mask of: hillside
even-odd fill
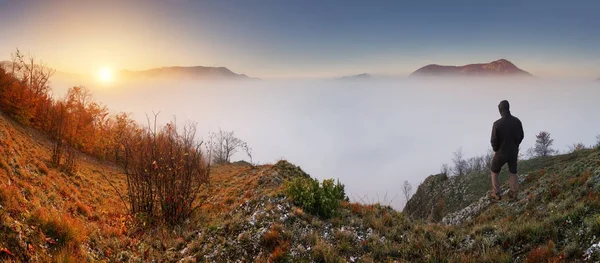
[[[121,235],[124,209],[123,205],[111,184],[122,191],[124,187],[124,177],[119,175],[116,169],[86,156],[82,158],[78,175],[70,176],[49,167],[51,153],[49,140],[34,130],[20,126],[0,113],[0,237],[0,249],[5,248],[4,253],[0,252],[0,260],[5,260],[49,262],[53,257],[57,259],[74,258],[100,259],[105,257],[104,253],[109,250],[115,251],[119,248],[109,246]],[[85,257],[72,256],[78,254],[85,249]]]
[[[183,78],[209,80],[246,80],[253,79],[244,74],[238,74],[225,67],[210,67],[198,66],[188,67],[175,66],[171,67],[164,67],[138,71],[124,70],[119,73],[121,77],[128,78],[159,78],[163,79],[168,78],[174,78],[178,79]]]
[[[202,189],[199,202],[201,206],[186,224],[172,228],[158,226],[149,228],[134,226],[115,190],[124,191],[124,177],[109,164],[85,156],[76,175],[70,176],[49,167],[49,141],[43,136],[0,115],[0,140],[2,160],[0,168],[0,238],[0,259],[21,262],[80,262],[84,261],[127,262],[151,261],[164,262],[377,262],[387,261],[408,262],[537,262],[560,258],[565,261],[600,260],[600,250],[596,236],[600,231],[600,150],[588,150],[541,160],[533,160],[522,163],[524,185],[519,202],[501,201],[493,204],[484,196],[488,180],[480,180],[481,184],[463,187],[464,182],[477,182],[479,177],[449,178],[451,193],[465,193],[459,205],[441,212],[446,218],[441,225],[413,218],[419,209],[409,208],[403,213],[384,206],[343,202],[333,217],[326,219],[311,214],[294,205],[285,192],[287,182],[292,179],[309,177],[300,168],[282,160],[273,165],[251,166],[243,162],[217,166],[212,169],[210,184]],[[409,206],[422,199],[421,207],[430,207],[430,196],[423,193],[429,187],[429,194],[442,188],[432,183],[438,177],[430,177],[418,190]],[[473,200],[474,204],[465,208]]]
[[[435,222],[439,222],[446,215],[457,211],[466,207],[472,203],[477,201],[482,196],[486,195],[491,186],[488,172],[482,173],[473,173],[461,176],[454,176],[448,177],[440,174],[427,177],[411,198],[404,209],[404,213],[413,218],[421,219]],[[541,158],[519,161],[519,169],[520,181],[524,180],[527,174],[546,167],[564,165],[572,161],[572,156],[568,155],[562,155],[545,158]],[[500,173],[500,179],[505,183],[508,179],[508,171],[506,165]],[[422,207],[430,207],[429,210],[422,209]]]
[[[412,77],[441,76],[519,76],[533,76],[529,73],[519,68],[511,62],[505,59],[500,59],[492,62],[476,64],[471,64],[460,66],[446,66],[434,64],[427,65],[417,70],[409,75]]]

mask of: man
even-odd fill
[[[510,112],[509,102],[503,99],[498,106],[500,113],[502,117],[493,123],[491,138],[491,145],[495,153],[491,165],[491,170],[492,192],[490,195],[491,199],[501,200],[500,191],[500,185],[498,175],[503,165],[508,163],[509,171],[509,181],[510,187],[509,196],[512,200],[517,198],[518,190],[517,163],[520,142],[521,143],[524,137],[524,134],[521,121],[516,117],[512,116]]]

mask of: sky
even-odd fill
[[[172,0],[124,0],[86,1],[62,0],[0,0],[0,60],[9,59],[16,48],[33,55],[60,71],[82,74],[91,74],[101,68],[138,70],[164,66],[225,66],[235,72],[261,78],[278,78],[331,77],[365,73],[390,76],[404,76],[427,64],[458,65],[492,61],[503,57],[537,76],[546,77],[600,78],[600,14],[600,1],[587,0],[457,1],[427,1],[279,0],[198,1]]]

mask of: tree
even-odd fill
[[[402,187],[402,191],[406,201],[407,203],[410,198],[412,194],[412,185],[406,180],[405,180]]]
[[[549,156],[557,152],[552,148],[551,147],[554,141],[554,140],[550,138],[550,133],[549,133],[545,131],[542,131],[536,135],[536,143],[534,147],[531,151],[531,154],[535,157],[544,157]]]
[[[486,170],[490,170],[491,168],[493,158],[495,154],[493,150],[490,148],[489,147],[486,153],[483,158],[484,158],[484,163]]]
[[[469,158],[467,161],[467,165],[466,174],[473,172],[479,172],[483,171],[485,167],[485,163],[484,156],[477,156],[475,157]]]
[[[253,167],[254,165],[252,155],[252,149],[245,141],[240,147],[246,154],[250,160],[249,162]]]
[[[462,150],[462,148],[460,148],[455,152],[453,154],[454,156],[452,160],[454,165],[454,166],[453,170],[455,175],[465,175],[467,172],[468,165],[466,160],[464,160]]]
[[[569,146],[569,152],[572,153],[582,150],[586,149],[586,147],[583,143],[579,142],[581,143],[574,143],[573,145]]]
[[[596,147],[599,148],[600,148],[600,135],[599,133],[596,137],[597,142],[596,143]]]
[[[212,162],[216,164],[226,163],[230,163],[230,158],[240,149],[247,150],[245,149],[252,150],[246,146],[243,141],[235,136],[233,131],[229,132],[224,131],[219,128],[219,132],[215,133],[211,132],[209,135],[209,151],[212,158]]]
[[[448,176],[450,174],[451,170],[449,165],[447,164],[443,164],[440,169],[440,173],[443,175]]]

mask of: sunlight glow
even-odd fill
[[[112,71],[110,68],[106,67],[102,68],[98,71],[98,79],[102,82],[110,82],[113,80],[113,76]]]

